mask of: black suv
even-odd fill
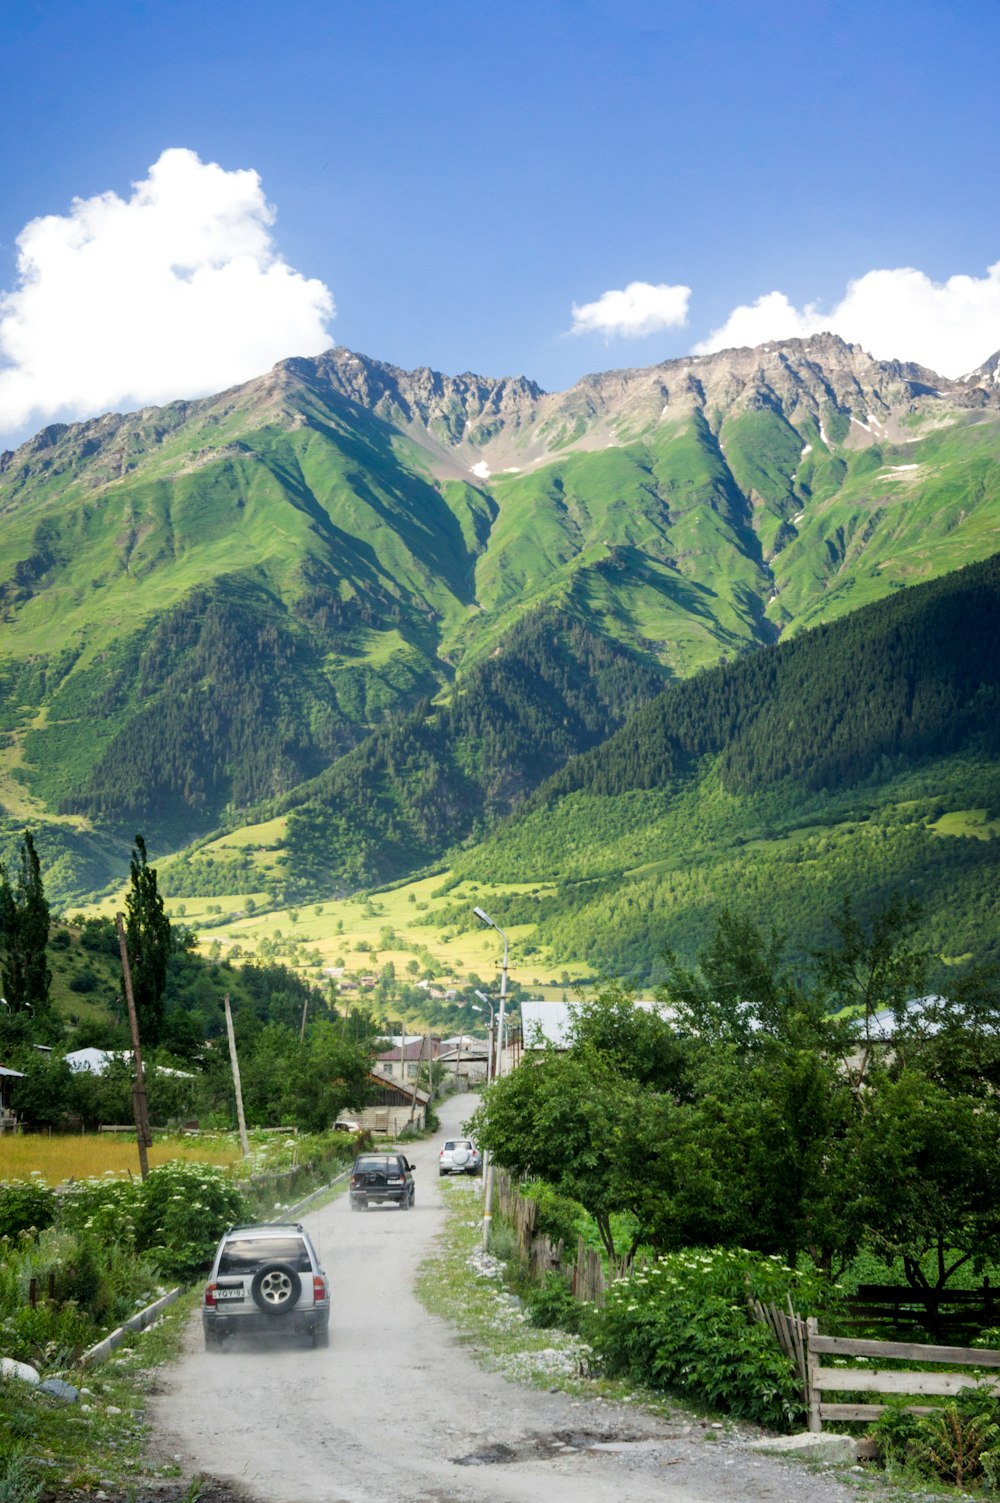
[[[414,1168],[403,1154],[396,1152],[380,1153],[366,1153],[358,1156],[351,1171],[349,1199],[352,1210],[367,1209],[370,1204],[393,1203],[406,1210],[414,1205],[415,1189],[413,1178]]]
[[[310,1238],[300,1223],[243,1225],[232,1228],[220,1240],[202,1300],[202,1323],[207,1348],[220,1347],[225,1337],[241,1331],[290,1329],[308,1336],[314,1346],[326,1346],[329,1338],[330,1303],[329,1284]]]

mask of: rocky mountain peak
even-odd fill
[[[961,378],[961,383],[970,386],[996,390],[1000,388],[1000,351],[997,351],[979,367]]]

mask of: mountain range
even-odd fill
[[[215,397],[46,429],[0,462],[0,798],[9,831],[27,820],[41,830],[53,891],[67,901],[95,891],[120,871],[122,839],[141,827],[160,849],[178,849],[218,828],[282,811],[296,834],[287,871],[293,883],[362,884],[396,875],[513,811],[569,757],[598,745],[663,687],[995,553],[1000,521],[998,357],[956,382],[913,364],[878,361],[831,335],[588,376],[566,393],[547,394],[530,381],[400,370],[342,349],[281,363],[265,376]],[[387,791],[386,768],[402,756],[406,774]]]

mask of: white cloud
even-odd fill
[[[573,323],[570,332],[576,334],[598,333],[606,338],[619,337],[639,338],[667,328],[681,327],[686,324],[691,289],[685,286],[655,285],[643,282],[633,282],[621,290],[609,290],[594,302],[572,306]]]
[[[829,312],[822,313],[814,303],[797,310],[783,293],[774,290],[751,305],[737,306],[723,326],[693,348],[697,353],[810,335],[828,330],[851,342],[858,343],[877,358],[915,360],[944,376],[957,377],[978,366],[1000,347],[1000,265],[998,261],[980,278],[956,274],[940,284],[914,268],[872,270],[849,283],[843,299]]]
[[[301,276],[278,255],[270,232],[276,213],[264,198],[258,174],[252,170],[227,171],[185,149],[166,149],[126,200],[112,192],[74,201],[67,216],[51,215],[30,221],[19,236],[18,286],[0,296],[0,432],[52,417],[87,417],[113,407],[143,405],[218,391],[264,372],[279,358],[318,352],[329,343],[326,325],[335,312],[332,296],[322,282]]]

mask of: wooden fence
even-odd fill
[[[607,1270],[602,1255],[579,1238],[573,1262],[567,1262],[563,1240],[554,1241],[538,1230],[538,1202],[519,1193],[519,1184],[499,1169],[495,1174],[494,1189],[497,1213],[514,1228],[519,1260],[539,1281],[549,1269],[567,1274],[574,1297],[582,1302],[603,1305],[608,1285],[638,1265],[625,1259],[612,1263]]]
[[[901,1342],[887,1342],[820,1335],[815,1317],[807,1321],[809,1429],[820,1431],[824,1420],[863,1421],[876,1420],[886,1407],[885,1402],[828,1402],[824,1396],[829,1393],[869,1394],[877,1396],[954,1397],[964,1388],[980,1385],[985,1381],[974,1372],[959,1372],[956,1368],[1000,1369],[1000,1350]],[[878,1366],[823,1366],[823,1356],[872,1359],[876,1364],[890,1359],[935,1364],[941,1371],[883,1369]],[[932,1406],[914,1404],[904,1406],[919,1415],[932,1412]],[[1000,1397],[1000,1383],[987,1380],[991,1395]]]
[[[1000,1382],[983,1379],[979,1373],[957,1369],[1000,1369],[1000,1350],[820,1335],[817,1318],[801,1319],[790,1307],[785,1311],[750,1300],[750,1312],[756,1320],[768,1327],[796,1366],[809,1414],[809,1430],[820,1433],[824,1421],[867,1422],[875,1420],[887,1409],[886,1398],[952,1398],[965,1388],[989,1383],[989,1393],[1000,1398]],[[879,1364],[899,1360],[934,1365],[938,1370],[887,1368]],[[932,1413],[934,1407],[917,1402],[903,1406],[915,1414]],[[827,1394],[851,1395],[849,1401],[829,1400]],[[838,1358],[837,1365],[824,1364],[823,1358]],[[872,1395],[871,1399],[859,1400],[856,1395]],[[850,1360],[865,1359],[864,1367]]]
[[[1000,1369],[999,1350],[821,1335],[816,1318],[801,1319],[788,1301],[786,1310],[751,1299],[747,1299],[751,1317],[768,1328],[795,1367],[808,1411],[810,1431],[822,1431],[823,1421],[858,1422],[875,1421],[886,1408],[886,1398],[952,1397],[984,1380],[975,1373],[956,1369]],[[624,1262],[606,1271],[601,1255],[579,1239],[572,1268],[565,1268],[563,1241],[554,1242],[538,1230],[538,1203],[519,1194],[519,1185],[501,1171],[494,1177],[497,1212],[513,1227],[519,1260],[540,1280],[549,1269],[568,1273],[574,1298],[602,1306],[608,1285],[635,1266]],[[861,1286],[857,1303],[871,1321],[874,1311],[927,1324],[928,1311],[912,1290],[888,1286]],[[933,1313],[949,1320],[941,1305],[954,1305],[959,1320],[978,1317],[983,1310],[992,1316],[995,1293],[986,1282],[980,1290],[945,1293],[932,1306]],[[879,1367],[878,1363],[899,1360],[935,1365],[939,1371]],[[931,1413],[931,1407],[915,1403],[904,1406],[916,1414]],[[825,1398],[830,1393],[852,1396],[847,1402]],[[1000,1381],[991,1383],[989,1391],[1000,1398]],[[865,1365],[847,1364],[850,1358],[866,1358]],[[838,1358],[837,1365],[824,1365],[823,1357]],[[858,1401],[858,1394],[873,1396],[870,1401]]]
[[[980,1287],[972,1290],[929,1289],[921,1291],[909,1286],[862,1284],[838,1312],[838,1324],[847,1327],[888,1326],[895,1330],[917,1327],[925,1329],[937,1337],[975,1332],[1000,1321],[1000,1293],[986,1277]]]
[[[765,1305],[751,1297],[748,1301],[750,1313],[753,1319],[769,1328],[784,1352],[793,1362],[804,1394],[808,1402],[808,1368],[806,1323],[794,1312],[789,1298],[787,1310],[782,1310],[772,1303]]]

